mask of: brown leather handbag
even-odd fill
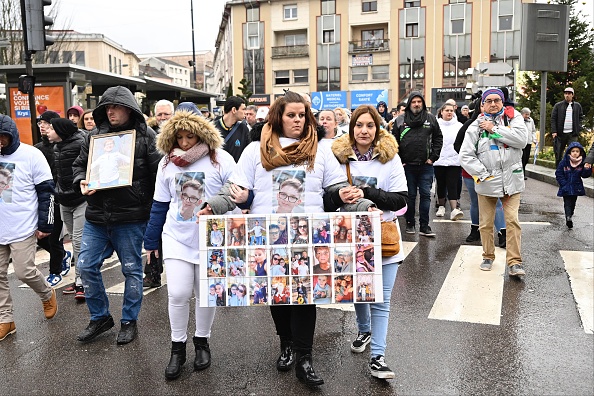
[[[400,249],[400,238],[397,226],[394,221],[381,221],[381,251],[382,257],[391,257],[399,253]],[[348,180],[351,185],[353,185],[350,169],[350,165],[348,161],[346,164],[346,171]]]

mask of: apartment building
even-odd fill
[[[248,79],[258,103],[267,104],[286,89],[312,93],[313,107],[354,107],[383,100],[391,107],[403,100],[414,90],[422,91],[429,105],[443,101],[444,94],[463,99],[468,81],[467,70],[481,62],[491,63],[506,62],[515,69],[519,63],[522,4],[533,0],[275,0],[262,1],[234,0],[226,3],[215,47],[213,86],[217,93],[225,93],[230,83],[235,93],[242,78]],[[513,74],[508,79],[513,86]]]
[[[142,66],[149,62],[151,67],[157,68],[161,70],[171,77],[172,77],[175,84],[181,85],[208,91],[209,78],[212,74],[213,54],[211,50],[201,50],[194,53],[190,51],[142,54],[139,54]],[[196,83],[194,83],[194,68],[196,71]],[[194,57],[197,64],[193,65]],[[168,66],[166,62],[170,62]]]

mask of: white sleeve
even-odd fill
[[[342,168],[340,164],[332,152],[329,145],[324,145],[318,149],[318,155],[322,154],[324,159],[323,168],[323,182],[322,187],[325,188],[332,185],[343,182],[347,182],[347,177],[345,172]]]
[[[170,190],[169,182],[169,178],[166,177],[166,172],[167,166],[164,170],[163,165],[166,157],[163,157],[160,161],[158,166],[155,185],[155,190],[153,198],[155,201],[164,202],[170,202],[172,198]]]
[[[400,192],[404,191],[408,192],[408,187],[404,170],[401,160],[398,154],[391,160],[392,166],[389,182],[389,192]]]
[[[241,155],[234,172],[229,179],[232,182],[242,187],[252,190],[254,189],[254,181],[256,173],[257,160],[260,154],[260,142],[251,142],[246,148]]]
[[[49,165],[42,152],[37,149],[31,150],[31,151],[33,157],[33,161],[31,161],[31,173],[33,177],[33,184],[36,185],[48,180],[54,180]]]

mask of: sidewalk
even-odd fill
[[[555,174],[555,170],[553,169],[537,165],[534,165],[529,163],[526,167],[526,176],[530,178],[548,183],[553,185],[557,185]],[[594,198],[594,178],[591,177],[586,179],[582,179],[584,184],[585,190],[588,197]]]

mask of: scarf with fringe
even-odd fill
[[[272,170],[279,167],[290,165],[306,165],[308,171],[312,171],[314,167],[318,143],[316,129],[311,127],[309,129],[306,136],[300,140],[289,145],[283,148],[280,143],[279,135],[273,132],[268,122],[262,129],[260,154],[263,167],[268,171]]]

